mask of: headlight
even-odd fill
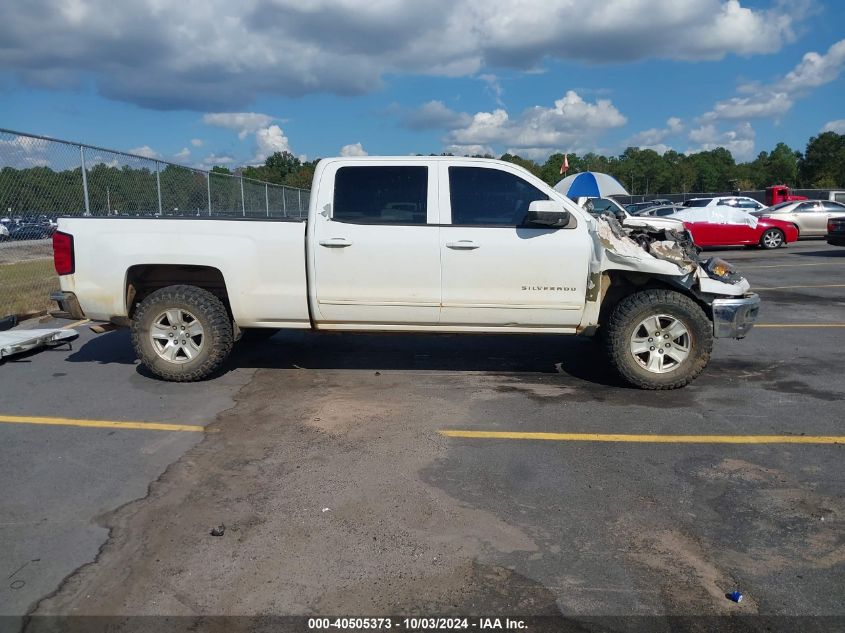
[[[723,259],[717,257],[713,257],[703,262],[702,266],[711,278],[728,283],[735,283],[743,278],[734,267]]]

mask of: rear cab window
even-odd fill
[[[370,165],[340,167],[335,174],[332,215],[334,221],[362,224],[422,225],[427,224],[429,167],[425,165],[371,166]]]

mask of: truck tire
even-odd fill
[[[712,324],[700,306],[690,298],[678,292],[662,289],[649,289],[627,296],[614,307],[608,320],[606,336],[606,345],[611,362],[622,377],[632,384],[642,389],[663,390],[679,388],[688,384],[700,374],[709,362],[713,343]]]
[[[168,381],[183,382],[199,381],[207,377],[220,367],[233,348],[233,329],[231,319],[222,301],[211,293],[198,287],[187,285],[175,285],[160,289],[150,294],[140,303],[134,315],[131,328],[132,342],[138,356],[146,367],[154,374]]]

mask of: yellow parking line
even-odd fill
[[[696,443],[709,444],[714,443],[741,444],[845,444],[845,436],[773,435],[639,435],[617,434],[569,433],[486,431],[456,430],[439,430],[440,435],[454,438],[536,440],[582,442],[666,443]]]
[[[122,429],[193,432],[201,432],[205,431],[204,426],[162,423],[78,419],[50,417],[37,417],[0,415],[0,423],[19,424],[46,425]]]
[[[791,289],[814,288],[834,288],[845,287],[845,284],[824,284],[820,285],[797,285],[791,286],[769,287],[755,287],[754,290],[776,290]]]
[[[755,324],[753,328],[770,328],[774,329],[779,328],[845,328],[845,324],[817,324]]]
[[[84,325],[90,322],[90,319],[83,319],[65,326],[64,325],[62,329],[72,329],[76,327]]]
[[[831,265],[837,262],[821,262],[819,263],[812,263],[790,264],[766,265],[760,265],[740,266],[744,270],[748,269],[771,268],[796,267],[818,266]]]

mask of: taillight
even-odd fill
[[[58,231],[53,234],[53,243],[54,261],[55,269],[58,275],[67,275],[75,273],[75,267],[73,241],[72,235]]]

